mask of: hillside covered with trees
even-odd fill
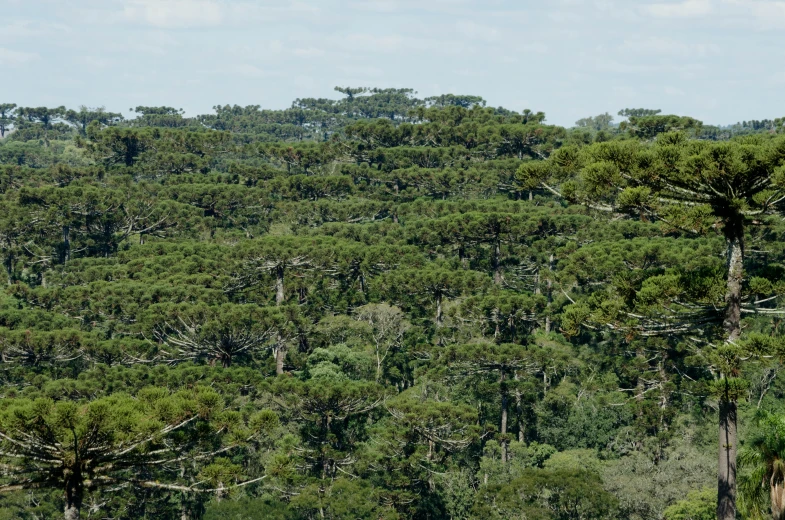
[[[3,285],[0,302],[0,519],[304,520],[309,519],[573,519],[688,520],[785,518],[785,339],[783,326],[785,283],[785,120],[748,121],[721,127],[647,108],[583,118],[571,129],[549,125],[543,112],[488,107],[480,96],[445,95],[420,99],[412,89],[336,88],[342,99],[297,99],[285,111],[225,105],[193,118],[175,108],[138,106],[125,115],[102,108],[26,107],[0,103],[0,235]]]

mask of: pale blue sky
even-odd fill
[[[451,92],[484,96],[492,106],[546,111],[548,122],[570,126],[581,117],[628,107],[650,107],[693,116],[712,124],[785,116],[785,0],[347,0],[0,0],[0,101],[24,105],[101,105],[129,116],[128,108],[137,105],[167,105],[184,108],[189,114],[209,112],[213,104],[258,104],[268,108],[286,108],[296,97],[336,97],[334,85],[412,87],[422,96]]]

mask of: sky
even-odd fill
[[[549,123],[570,126],[580,118],[630,107],[660,108],[665,112],[692,116],[711,124],[728,124],[743,120],[785,116],[785,46],[780,35],[785,28],[785,0],[135,0],[0,0],[0,102],[12,102],[22,106],[102,106],[130,117],[129,107],[166,105],[184,109],[188,115],[211,112],[214,105],[234,104],[286,109],[296,97],[339,97],[333,86],[411,87],[422,97],[446,93],[481,95],[493,106],[544,111]]]

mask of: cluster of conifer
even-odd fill
[[[785,231],[779,211],[785,198],[785,140],[782,119],[711,129],[694,119],[629,108],[620,127],[607,114],[581,120],[573,130],[547,124],[543,113],[490,108],[477,96],[446,95],[418,100],[410,89],[339,88],[344,100],[298,99],[286,111],[216,105],[215,113],[191,118],[171,107],[137,107],[132,120],[101,109],[0,107],[0,239],[5,287],[0,297],[0,518],[316,519],[447,518],[654,519],[755,518],[782,513],[785,447],[785,383],[779,375],[785,353],[779,303],[785,290]]]

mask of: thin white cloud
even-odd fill
[[[329,49],[339,49],[349,53],[358,53],[369,54],[378,53],[382,54],[419,53],[428,53],[432,56],[442,56],[475,55],[486,50],[463,39],[452,39],[450,34],[438,33],[434,33],[433,37],[422,37],[410,35],[403,33],[379,34],[363,33],[341,34],[336,32],[324,46]]]
[[[16,20],[4,26],[0,26],[0,33],[4,41],[32,38],[59,33],[71,33],[72,31],[68,26],[58,23],[47,23],[38,21],[24,20]]]
[[[408,45],[407,38],[401,35],[396,34],[388,35],[374,35],[366,33],[357,33],[347,35],[343,40],[347,47],[351,49],[358,49],[367,52],[398,52]]]
[[[291,51],[294,55],[301,57],[307,58],[316,57],[322,57],[326,52],[322,49],[314,47],[307,47],[305,48],[296,48]]]
[[[109,68],[114,64],[113,60],[97,56],[91,55],[84,55],[76,58],[78,62],[84,66],[91,68],[100,69],[104,69]]]
[[[367,1],[350,4],[352,8],[373,11],[387,13],[398,11],[401,7],[400,2],[393,0],[365,0]]]
[[[456,23],[456,28],[458,33],[470,39],[482,41],[491,43],[495,42],[499,42],[502,38],[499,30],[493,26],[481,24],[470,21],[460,21]]]
[[[420,0],[363,0],[349,3],[349,7],[354,10],[370,11],[374,12],[391,13],[399,12],[408,10],[434,12],[454,15],[458,12],[464,14],[471,9],[472,0],[428,0],[424,1]]]
[[[638,62],[624,62],[601,55],[595,55],[585,62],[583,66],[588,66],[595,70],[617,74],[637,75],[653,73],[658,71],[658,67],[649,64],[645,64]]]
[[[360,77],[373,78],[373,80],[369,80],[368,83],[384,76],[384,71],[377,67],[364,67],[349,65],[344,65],[339,67],[339,69],[344,76],[353,77]]]
[[[312,20],[318,17],[324,18],[324,13],[318,2],[312,1],[293,1],[267,2],[255,1],[228,2],[222,5],[222,12],[227,22],[236,25],[240,25],[252,23],[280,21],[290,19],[297,19],[303,22],[303,17],[308,17]]]
[[[294,78],[294,83],[297,87],[305,90],[309,90],[314,89],[317,85],[316,81],[312,76],[299,75]]]
[[[738,7],[740,15],[744,16],[751,17],[755,26],[760,29],[781,29],[785,28],[785,1],[775,0],[724,0],[725,4]]]
[[[713,10],[712,0],[684,0],[679,2],[659,3],[653,3],[645,5],[641,8],[644,13],[655,17],[664,18],[690,18],[704,16],[710,14]]]
[[[628,99],[637,97],[639,94],[637,90],[632,87],[625,85],[614,85],[610,88],[615,97],[627,98]]]
[[[32,61],[38,60],[41,57],[36,53],[22,52],[0,47],[0,65],[12,66],[15,65],[22,65]]]
[[[231,74],[242,78],[255,79],[265,79],[281,77],[281,72],[273,69],[265,69],[249,63],[238,63],[212,71],[216,74],[221,75]]]
[[[540,42],[529,43],[523,44],[520,48],[521,51],[527,53],[545,54],[549,51],[549,47],[547,44]]]
[[[113,39],[107,42],[102,48],[103,51],[120,54],[134,53],[145,54],[153,56],[163,56],[174,51],[182,45],[178,38],[171,33],[161,29],[145,30],[141,35],[137,34],[129,34],[122,32]]]
[[[572,23],[578,23],[583,19],[578,13],[570,11],[552,11],[547,14],[548,18],[554,22],[559,24]]]
[[[667,38],[656,36],[651,37],[625,40],[620,48],[621,50],[638,54],[667,55],[674,56],[704,57],[710,55],[715,55],[720,53],[720,48],[717,44],[695,43],[687,43]]]
[[[222,7],[216,0],[129,0],[124,7],[123,15],[126,20],[142,23],[156,27],[170,29],[215,26],[221,24],[224,18]]]

